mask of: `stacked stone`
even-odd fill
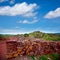
[[[60,42],[50,41],[52,42],[46,41],[26,41],[22,42],[19,42],[16,44],[20,43],[19,47],[20,45],[19,49],[20,51],[19,55],[23,55],[21,56],[28,55],[40,55],[49,54],[56,53],[60,54]],[[17,46],[18,48],[18,45]],[[18,50],[18,49],[17,48],[17,50]]]

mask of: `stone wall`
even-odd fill
[[[6,60],[6,52],[7,54],[6,42],[0,42],[0,60]]]
[[[29,40],[25,40],[20,42],[14,41],[10,41],[2,43],[0,43],[0,60],[3,60],[4,57],[4,59],[7,58],[11,58],[19,56],[28,56],[35,55],[36,56],[41,55],[45,55],[49,54],[56,53],[60,54],[60,42],[58,41],[38,41],[40,40],[34,41]]]
[[[25,41],[23,42],[18,42],[17,45],[18,49],[16,50],[18,50],[18,54],[21,55],[25,56],[26,55],[36,55],[34,56],[39,55],[49,54],[56,53],[60,54],[60,42],[53,41],[49,42],[51,41]],[[19,47],[19,45],[20,45],[20,46]]]

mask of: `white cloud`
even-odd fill
[[[6,29],[0,28],[0,34],[21,34],[26,33],[24,31],[20,29],[21,30],[11,29]]]
[[[44,17],[45,18],[50,18],[48,19],[53,18],[60,17],[60,8],[57,8],[56,10],[48,12]]]
[[[37,20],[30,21],[26,20],[21,21],[23,20],[21,20],[17,23],[28,24],[33,24],[37,22],[39,21]]]
[[[10,0],[10,4],[14,4],[15,2],[15,0]]]
[[[0,0],[0,3],[7,1],[8,0]]]
[[[16,29],[20,27],[16,26],[15,29],[16,27]]]
[[[0,0],[0,3],[7,2],[11,3],[9,4],[14,4],[15,2],[15,0]]]
[[[26,17],[31,17],[36,15],[37,13],[38,12],[31,13],[33,12],[29,12],[23,15]]]
[[[14,33],[18,32],[19,34],[19,31],[11,29],[0,29],[0,33],[4,33],[2,34],[9,33]]]
[[[36,3],[30,4],[25,3],[27,2],[22,2],[24,3],[16,4],[13,6],[12,7],[8,6],[0,7],[0,15],[15,16],[17,15],[26,16],[24,17],[29,16],[34,16],[36,14],[35,9],[38,7]]]

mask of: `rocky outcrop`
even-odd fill
[[[24,55],[22,56],[27,55],[42,55],[49,54],[56,53],[60,54],[60,42],[52,41],[26,41],[22,42],[18,42],[17,45],[18,43],[17,48],[19,56],[20,55]]]
[[[34,55],[34,56],[39,56],[39,55],[47,55],[47,54],[53,54],[54,53],[60,54],[60,41],[24,40],[23,41],[7,41],[7,42],[2,43],[2,44],[0,43],[0,54],[2,59],[4,55],[3,55],[4,51],[6,55],[6,58],[18,57],[17,56],[31,56],[31,55]],[[2,45],[3,45],[3,48]],[[6,46],[4,47],[4,46]],[[1,52],[2,51],[2,53]],[[6,47],[6,48],[5,47]],[[6,50],[6,51],[5,51]],[[2,55],[1,54],[2,54]]]

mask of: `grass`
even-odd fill
[[[60,56],[60,54],[50,54],[48,55],[37,56],[30,56],[31,60],[56,60],[60,60],[59,58]]]

